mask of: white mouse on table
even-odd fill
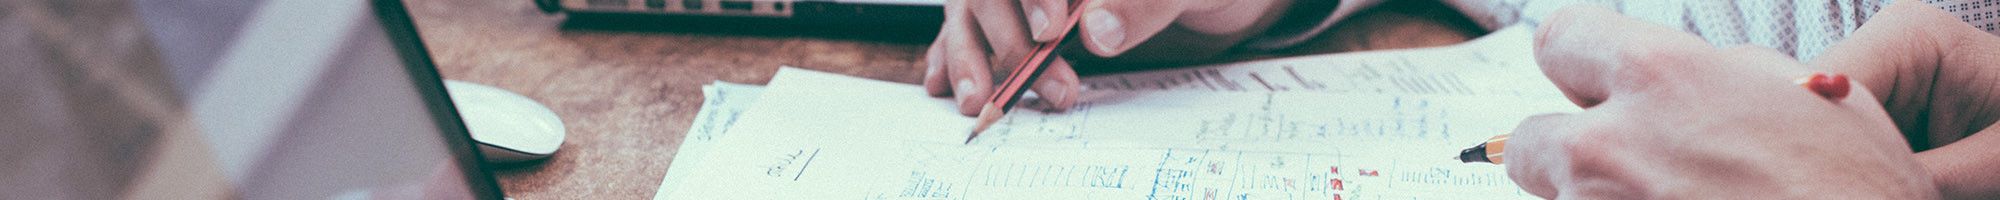
[[[529,98],[500,88],[454,80],[444,80],[447,90],[473,140],[488,163],[510,163],[543,159],[553,155],[563,143],[566,131],[562,121],[551,110]]]

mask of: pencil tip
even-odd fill
[[[964,144],[968,144],[985,130],[995,123],[1003,113],[998,109],[996,105],[990,103],[984,106],[979,115],[976,123],[967,139]]]
[[[1460,154],[1455,159],[1465,163],[1482,162],[1491,163],[1492,161],[1487,158],[1486,149],[1486,144],[1481,144],[1473,147],[1462,150]]]

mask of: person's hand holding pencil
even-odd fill
[[[1113,61],[1152,62],[1197,59],[1219,55],[1269,26],[1293,0],[1224,1],[1200,0],[1098,0],[1083,4],[1080,12],[1067,7],[1078,0],[956,0],[947,2],[945,10],[946,19],[938,36],[925,55],[927,69],[923,84],[932,96],[952,96],[957,100],[959,113],[969,116],[978,115],[995,91],[995,71],[1009,71],[1025,62],[1024,58],[1036,44],[1053,42],[1061,33],[1062,20],[1080,15],[1076,47],[1102,59]],[[1033,81],[1031,89],[1055,109],[1066,109],[1078,101],[1079,80],[1068,59],[1056,54],[1044,74]],[[1154,42],[1154,38],[1173,38],[1169,41]]]
[[[1663,26],[1628,18],[1602,8],[1578,6],[1558,10],[1538,29],[1535,48],[1539,65],[1572,102],[1586,109],[1582,113],[1537,115],[1524,120],[1505,143],[1505,164],[1512,179],[1527,191],[1541,197],[1564,199],[1728,198],[1733,199],[1936,199],[1938,194],[1929,175],[1916,161],[1871,91],[1864,87],[1853,87],[1844,98],[1828,98],[1791,81],[1812,73],[1796,60],[1768,49],[1752,47],[1715,48],[1698,38]]]

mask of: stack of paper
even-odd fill
[[[1576,111],[1534,65],[1528,31],[1520,27],[1501,30],[1481,39],[1452,47],[1314,56],[1085,78],[1082,102],[1067,112],[1041,112],[1032,105],[1017,109],[970,144],[962,143],[974,120],[958,114],[951,100],[927,97],[921,87],[792,68],[781,69],[767,88],[720,82],[703,87],[707,97],[654,199],[1386,199],[1533,199],[1511,183],[1500,165],[1460,163],[1453,159],[1458,150],[1511,130],[1523,117],[1539,113]]]

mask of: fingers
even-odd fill
[[[959,111],[966,116],[977,115],[992,94],[992,66],[1018,66],[1033,43],[1032,33],[1052,32],[1048,37],[1053,38],[1060,31],[1050,27],[1060,25],[1047,20],[1067,18],[1067,0],[1028,0],[1020,2],[989,0],[971,1],[955,1],[947,3],[946,12],[947,18],[938,37],[926,54],[927,66],[924,83],[927,93],[934,96],[952,95],[959,104]],[[1058,59],[1042,76],[1033,90],[1044,96],[1044,100],[1058,108],[1066,108],[1074,103],[1077,95],[1078,79],[1068,62]]]
[[[966,50],[967,49],[981,49],[977,39],[959,38],[948,41],[948,48],[960,50],[947,52],[946,75],[950,76],[951,90],[959,104],[959,111],[963,114],[969,116],[978,115],[982,105],[986,103],[991,92],[992,78],[988,60],[984,51]],[[977,32],[973,32],[970,38],[977,38]]]
[[[1032,47],[1032,41],[1028,33],[1028,28],[1023,21],[1023,16],[1020,4],[1012,1],[992,0],[973,0],[966,2],[969,10],[983,36],[985,43],[991,50],[993,59],[999,59],[993,65],[1004,66],[1016,66]]]
[[[1542,65],[1543,72],[1558,86],[1573,103],[1586,108],[1593,107],[1620,93],[1661,89],[1657,83],[1672,74],[1689,68],[1673,68],[1692,61],[1689,54],[1713,49],[1699,38],[1662,26],[1626,17],[1607,9],[1591,6],[1570,6],[1551,14],[1537,32],[1535,51],[1538,63]]]
[[[1524,120],[1509,137],[1503,153],[1507,160],[1506,167],[1510,178],[1529,193],[1549,199],[1634,199],[1646,192],[1643,185],[1662,184],[1645,181],[1646,169],[1638,169],[1648,165],[1639,162],[1649,159],[1630,152],[1638,145],[1627,142],[1630,137],[1646,137],[1648,133],[1632,133],[1630,125],[1611,125],[1617,119],[1610,119],[1628,110],[1612,108],[1608,109],[1595,109],[1578,114],[1547,114],[1532,116]]]
[[[951,60],[954,54],[961,54],[971,51],[984,55],[986,49],[980,48],[964,48],[957,44],[959,40],[975,39],[976,25],[972,24],[966,2],[962,1],[951,1],[946,3],[945,12],[945,20],[941,26],[939,34],[931,44],[925,56],[927,71],[923,83],[929,95],[942,97],[953,93],[952,89],[955,78],[949,72],[955,62]]]
[[[944,62],[944,50],[947,38],[947,33],[939,36],[928,49],[925,55],[925,60],[926,68],[925,77],[922,82],[925,87],[928,94],[935,97],[941,97],[951,93],[950,82],[946,73]],[[952,30],[944,30],[940,32],[949,32]]]
[[[1113,1],[1099,0],[1086,2],[1080,25],[1084,46],[1095,55],[1106,57],[1115,57],[1129,50],[1163,30],[1175,20],[1184,9],[1185,0],[1135,1]]]
[[[961,114],[969,116],[976,115],[989,94],[992,82],[989,70],[988,47],[978,24],[972,17],[970,2],[952,1],[946,5],[946,20],[941,29],[940,34],[926,58],[931,68],[927,73],[925,83],[927,92],[936,95],[952,94],[959,104],[958,109]]]
[[[1569,114],[1552,113],[1533,116],[1526,118],[1510,135],[1503,153],[1508,161],[1506,167],[1510,178],[1524,190],[1534,195],[1550,199],[1556,199],[1557,190],[1551,177],[1569,167],[1562,156],[1545,156],[1550,152],[1548,142],[1555,141],[1562,136],[1558,130],[1572,118]]]
[[[1666,97],[1677,93],[1678,88],[1693,81],[1675,82],[1689,77],[1686,73],[1705,69],[1691,67],[1699,53],[1715,50],[1699,38],[1663,26],[1626,17],[1607,9],[1591,6],[1570,6],[1551,14],[1537,32],[1535,47],[1537,60],[1543,71],[1573,103],[1586,108],[1585,117],[1562,114],[1537,115],[1524,120],[1511,135],[1505,152],[1509,176],[1526,191],[1537,196],[1554,199],[1613,194],[1630,189],[1601,181],[1619,182],[1624,177],[1607,147],[1615,144],[1603,130],[1591,130],[1591,126],[1582,120],[1605,120],[1624,111],[1616,106],[1606,106],[1618,99],[1675,101]]]
[[[1023,0],[1020,1],[1023,14],[1032,37],[1035,42],[1049,42],[1059,35],[1064,34],[1059,30],[1062,25],[1063,20],[1067,19],[1070,12],[1069,8],[1070,0]]]
[[[1052,108],[1058,110],[1065,110],[1076,103],[1080,93],[1079,79],[1072,67],[1067,60],[1059,56],[1057,56],[1039,77],[1031,89],[1041,97]]]

